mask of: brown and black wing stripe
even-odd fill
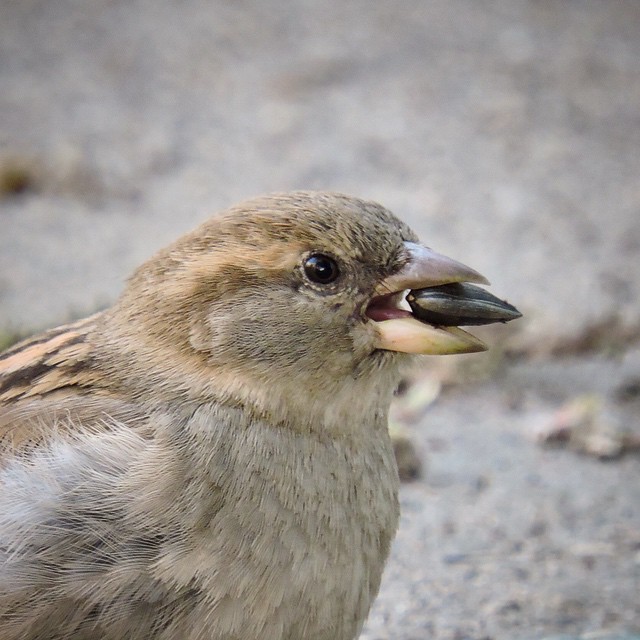
[[[74,387],[79,390],[89,385],[91,376],[90,351],[88,336],[95,326],[99,313],[77,322],[53,329],[22,341],[0,355],[0,404],[12,403],[23,399],[46,395],[51,392],[65,388]]]

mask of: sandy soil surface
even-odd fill
[[[332,189],[378,200],[408,221],[428,244],[475,267],[492,280],[495,291],[520,307],[526,318],[487,337],[500,348],[463,368],[457,379],[406,423],[424,466],[422,478],[402,488],[403,520],[379,600],[363,635],[364,639],[539,638],[566,634],[588,638],[640,634],[640,461],[635,444],[639,428],[640,330],[640,4],[634,0],[608,2],[569,0],[409,0],[405,2],[304,0],[294,3],[206,0],[171,3],[135,1],[4,0],[0,10],[0,341],[97,310],[115,298],[127,274],[152,252],[223,206],[259,193],[297,188]],[[451,373],[429,360],[425,396]],[[557,448],[543,447],[536,438],[555,429]],[[581,419],[568,419],[576,404],[589,407]],[[596,457],[608,448],[611,461]]]
[[[579,443],[542,447],[538,439],[563,418],[558,409],[580,397],[599,398],[603,405],[592,422],[575,424],[575,433],[583,432],[597,448],[598,439],[619,430],[632,432],[636,446],[640,442],[639,411],[640,351],[615,359],[599,357],[565,359],[544,363],[518,362],[502,366],[488,379],[456,385],[446,390],[415,420],[410,432],[424,466],[423,478],[402,487],[402,522],[381,592],[362,639],[370,640],[402,640],[484,638],[536,639],[549,637],[620,638],[640,634],[640,460],[635,449],[608,461],[586,453]],[[432,376],[416,384],[429,387],[426,396],[431,396]]]

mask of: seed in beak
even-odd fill
[[[480,287],[467,283],[452,283],[443,285],[410,291],[406,299],[410,306],[414,315],[422,321],[438,326],[457,326],[482,325],[500,322],[506,322],[521,317],[521,313],[512,305],[494,296]]]

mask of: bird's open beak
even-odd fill
[[[488,284],[487,280],[476,271],[456,261],[415,243],[405,241],[404,248],[407,254],[407,261],[402,269],[379,283],[376,289],[376,295],[368,304],[366,314],[373,324],[376,335],[375,344],[378,349],[417,354],[457,354],[484,351],[488,346],[472,335],[455,326],[436,326],[418,318],[404,301],[408,290],[421,290],[454,283],[473,283]],[[454,307],[454,318],[458,298],[454,299],[449,296],[447,300],[451,318],[451,303]],[[466,298],[467,306],[476,302],[470,293]],[[504,321],[511,318],[502,318],[494,321]]]

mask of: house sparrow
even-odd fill
[[[405,291],[456,282],[487,282],[477,272],[418,244],[415,234],[382,206],[338,194],[301,192],[257,198],[221,213],[153,257],[134,273],[120,299],[108,310],[24,341],[0,356],[0,639],[10,640],[351,640],[358,635],[375,595],[398,521],[398,478],[387,428],[387,410],[403,364],[414,354],[462,353],[483,350],[483,343],[456,327],[437,328],[417,319],[402,301]]]

